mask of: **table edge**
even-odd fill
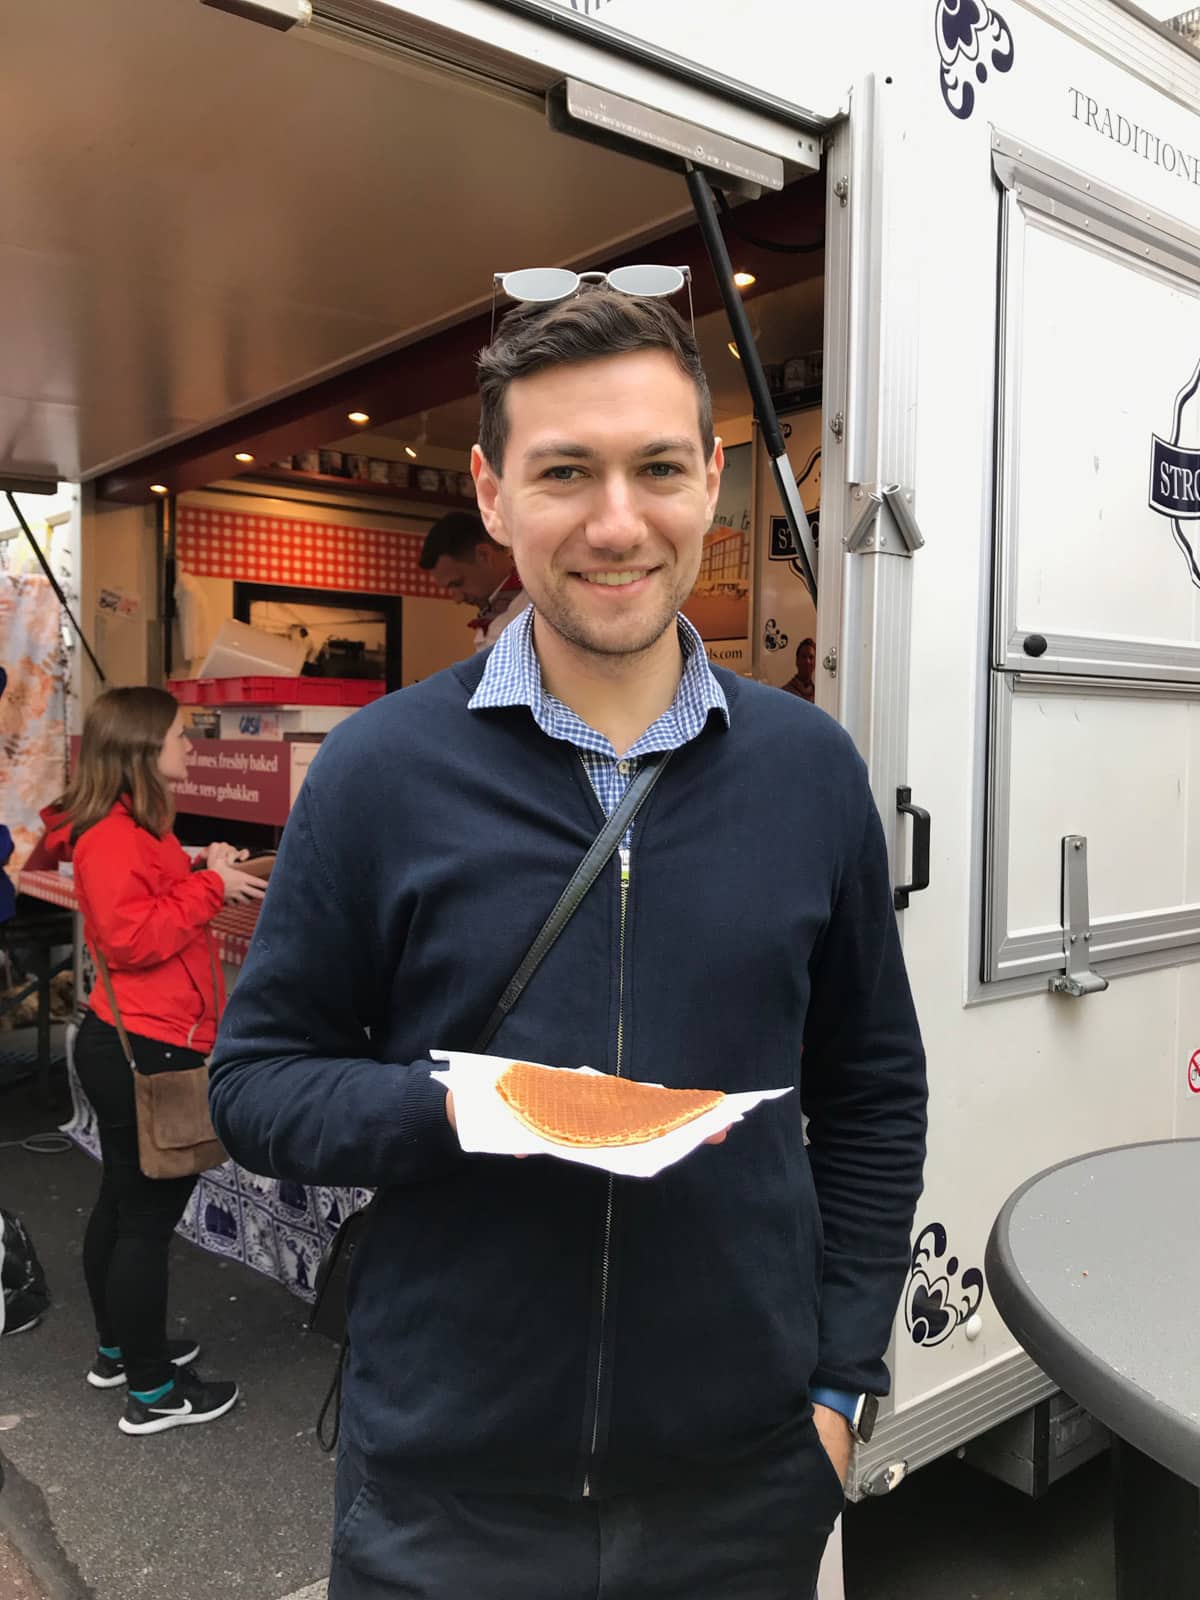
[[[1187,1481],[1200,1486],[1200,1429],[1123,1375],[1097,1363],[1097,1358],[1043,1306],[1016,1263],[1008,1235],[1013,1213],[1030,1189],[1047,1177],[1100,1156],[1133,1149],[1200,1144],[1200,1138],[1150,1140],[1089,1151],[1046,1168],[1027,1179],[1006,1200],[993,1224],[985,1250],[985,1276],[993,1303],[1012,1335],[1054,1382],[1119,1437]],[[1065,1359],[1072,1379],[1064,1384],[1060,1364]]]

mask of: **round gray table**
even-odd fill
[[[993,1228],[985,1256],[988,1286],[1004,1321],[1027,1352],[1061,1388],[1108,1427],[1114,1435],[1114,1511],[1118,1600],[1195,1600],[1200,1594],[1200,1211],[1200,1139],[1125,1146],[1077,1158],[1031,1178],[1006,1202]]]

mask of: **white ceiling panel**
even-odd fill
[[[537,106],[388,62],[311,46],[302,33],[277,34],[186,0],[37,0],[6,18],[0,134],[0,463],[50,464],[65,477],[87,477],[337,370],[486,301],[493,269],[588,258],[622,240],[650,233],[687,210],[682,180],[548,132]]]

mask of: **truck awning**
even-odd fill
[[[692,82],[686,70],[661,69],[544,16],[534,0],[448,0],[407,6],[383,0],[318,0],[313,26],[279,33],[192,0],[126,0],[114,7],[83,0],[40,0],[6,31],[6,93],[0,101],[0,351],[0,474],[93,479],[464,319],[489,302],[492,272],[528,264],[587,263],[676,229],[690,209],[678,174],[549,131],[546,91],[569,77],[643,97],[662,91],[653,104],[780,159],[791,175],[817,165],[818,138],[772,104]]]

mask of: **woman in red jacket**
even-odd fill
[[[186,777],[187,738],[176,701],[160,688],[111,689],[97,699],[86,718],[74,780],[57,808],[59,823],[45,842],[53,854],[69,844],[87,943],[108,963],[115,999],[141,1073],[198,1067],[212,1048],[221,1006],[220,979],[208,925],[223,905],[261,897],[262,884],[236,867],[243,854],[226,844],[210,844],[194,866],[171,830],[174,813],[170,782]],[[138,1435],[214,1419],[232,1408],[239,1392],[233,1382],[204,1382],[186,1369],[199,1352],[195,1341],[166,1338],[168,1246],[196,1179],[147,1179],[139,1168],[133,1084],[105,986],[96,984],[75,1044],[76,1072],[97,1116],[103,1163],[100,1191],[84,1237],[84,1272],[97,1323],[99,1349],[87,1381],[100,1389],[129,1383],[129,1397],[118,1427]]]

